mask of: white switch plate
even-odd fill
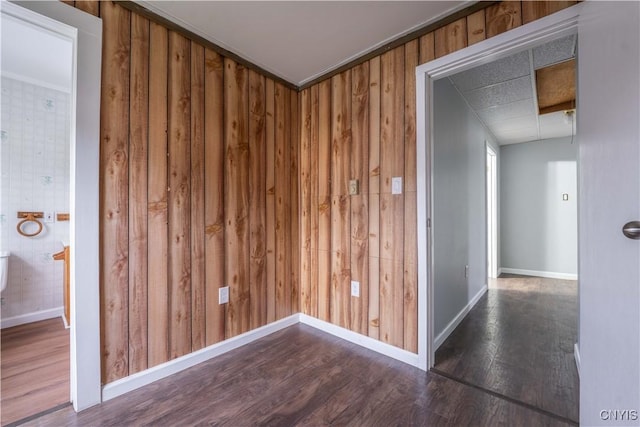
[[[44,222],[47,223],[53,223],[54,221],[54,213],[49,211],[44,213]]]
[[[392,177],[392,193],[393,195],[402,194],[402,177]]]
[[[355,297],[359,297],[360,295],[360,283],[357,281],[351,281],[351,296]]]
[[[469,276],[469,265],[465,265],[465,278],[468,278]]]
[[[219,288],[219,304],[225,304],[229,302],[229,287],[228,286]]]

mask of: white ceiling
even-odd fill
[[[460,73],[450,77],[454,85],[501,145],[570,136],[575,132],[575,124],[571,116],[567,119],[562,111],[550,114],[538,115],[537,97],[535,86],[535,70],[573,58],[575,54],[577,36],[571,35],[548,43]]]
[[[293,84],[301,85],[364,54],[420,27],[438,20],[470,4],[469,0],[463,1],[166,1],[146,0],[137,3],[200,36],[232,52]]]
[[[1,32],[1,54],[0,67],[3,76],[14,78],[32,83],[49,87],[66,92],[70,92],[72,77],[72,42],[53,33],[16,19],[2,13]]]

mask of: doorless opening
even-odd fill
[[[71,307],[71,349],[70,354],[71,378],[71,399],[76,412],[101,402],[100,355],[99,255],[98,251],[99,233],[99,182],[98,178],[99,164],[100,83],[101,73],[102,23],[99,19],[60,2],[25,2],[1,2],[2,13],[72,40],[73,44],[73,77],[71,97],[70,162],[70,235],[71,269],[70,273]]]

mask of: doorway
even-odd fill
[[[9,255],[7,265],[8,284],[2,293],[2,424],[11,423],[69,402],[69,338],[68,319],[63,316],[66,297],[63,263],[56,262],[54,254],[69,244],[69,229],[71,96],[73,77],[73,38],[2,13],[2,119],[2,167],[2,214],[4,218],[1,231],[2,250]]]
[[[432,221],[433,213],[433,178],[434,168],[432,155],[434,147],[434,106],[433,101],[435,80],[464,71],[556,39],[577,33],[579,6],[564,10],[508,32],[417,67],[416,93],[425,95],[417,97],[417,153],[418,185],[417,203],[418,221],[418,268],[419,312],[418,335],[419,365],[422,369],[430,369],[434,364],[434,302],[433,293],[434,272],[432,267],[434,262]]]
[[[575,32],[557,35],[471,67],[429,78],[430,115],[425,118],[432,121],[427,148],[429,163],[427,201],[432,227],[428,228],[428,280],[432,313],[427,320],[434,336],[432,347],[434,352],[442,344],[436,357],[434,371],[451,378],[533,406],[567,419],[577,419],[577,377],[571,350],[577,339],[577,296],[575,284],[568,294],[555,295],[556,290],[564,288],[564,282],[545,287],[522,280],[487,293],[486,283],[497,276],[498,192],[498,159],[504,147],[527,146],[553,151],[559,145],[572,147],[575,161],[575,145],[557,138],[572,136],[572,127],[549,126],[549,118],[538,114],[535,79],[538,69],[571,60],[575,53]],[[539,399],[517,389],[524,384],[535,385],[541,370],[567,371],[567,377],[556,376],[562,384],[555,388],[553,384],[539,384],[538,391],[548,387],[568,391],[561,398],[567,405],[554,405],[555,399]],[[561,331],[546,327],[536,316],[549,306],[549,317],[569,326]],[[534,331],[539,346],[525,351],[529,340],[518,341],[526,332]],[[509,235],[532,228],[532,221],[521,221]],[[515,192],[522,194],[525,202],[536,197],[525,189]],[[547,221],[550,217],[543,212],[536,215]],[[538,347],[544,349],[528,360]],[[573,223],[575,229],[576,216],[574,211]],[[551,339],[544,340],[548,331]],[[547,162],[553,167],[558,162]],[[557,115],[563,121],[561,110]]]
[[[60,2],[3,2],[0,6],[2,14],[24,22],[30,26],[44,29],[73,42],[73,72],[70,101],[70,182],[69,207],[70,285],[70,397],[75,410],[81,410],[101,402],[100,372],[99,273],[99,257],[98,248],[99,234],[98,195],[100,92],[102,29],[101,20]]]
[[[499,251],[498,244],[498,182],[497,155],[494,149],[485,140],[486,152],[486,194],[487,198],[486,202],[487,210],[487,267],[488,281],[498,278],[498,255]]]

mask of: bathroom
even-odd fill
[[[10,423],[69,401],[69,324],[64,315],[65,279],[64,247],[69,243],[70,156],[72,60],[73,47],[69,42],[38,28],[30,26],[2,14],[1,123],[0,176],[0,250],[2,257],[1,329],[2,341],[2,424]],[[29,359],[35,358],[38,349],[45,352],[43,357],[49,360],[49,370],[33,366],[21,368],[19,358],[13,357],[15,352],[29,352]],[[49,391],[39,392],[45,386]]]

